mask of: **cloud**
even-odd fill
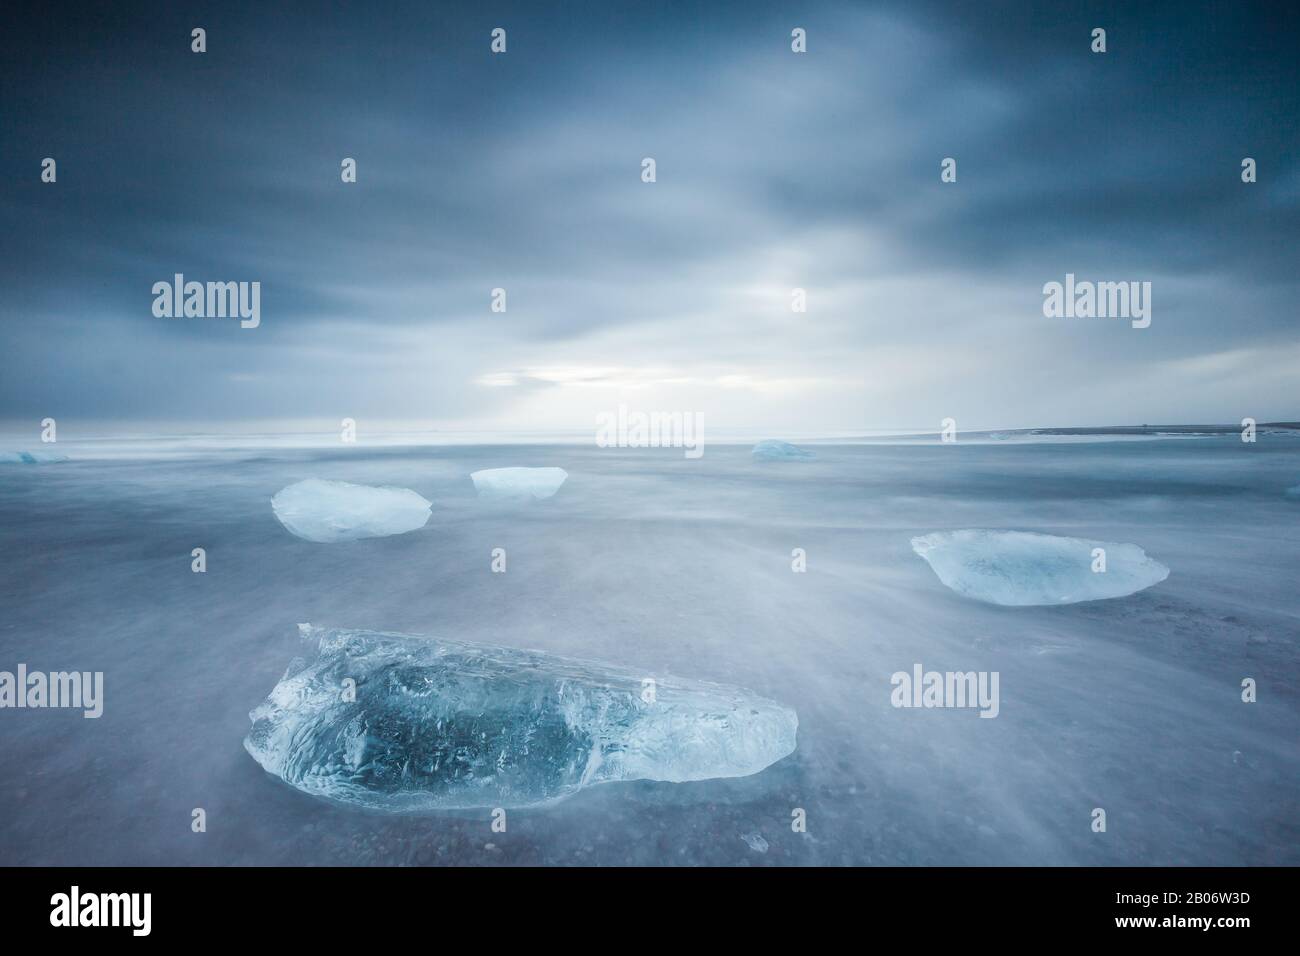
[[[21,239],[2,261],[0,418],[48,414],[221,420],[351,415],[488,424],[580,425],[626,391],[647,407],[697,409],[733,425],[782,421],[824,428],[922,424],[953,414],[971,426],[1198,420],[1298,417],[1292,388],[1260,370],[1296,343],[1297,68],[1284,30],[1262,24],[1255,8],[1216,9],[1214,36],[1198,31],[1196,11],[1111,12],[1109,54],[1088,53],[1084,19],[1015,3],[995,13],[954,4],[822,5],[801,13],[810,53],[789,53],[790,15],[779,5],[613,10],[599,5],[508,9],[512,52],[492,58],[482,17],[412,5],[372,18],[305,7],[212,13],[206,56],[176,44],[185,17],[161,7],[76,20],[97,45],[39,18],[20,18],[4,37],[7,139],[0,227]],[[150,284],[179,271],[199,280],[261,280],[264,322],[255,332],[150,316]],[[1065,275],[1154,282],[1152,329],[1042,318],[1041,287]],[[39,184],[33,157],[58,156],[59,183]],[[1239,182],[1240,156],[1259,159],[1260,183]],[[940,183],[939,161],[957,158],[958,182]],[[358,160],[358,183],[339,181],[342,157]],[[657,159],[658,182],[640,182],[641,157]],[[790,311],[793,288],[807,290],[808,312]],[[496,287],[508,289],[508,311],[489,310]],[[1166,390],[1132,387],[1157,376]]]

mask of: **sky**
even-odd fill
[[[604,3],[112,4],[9,5],[0,16],[0,423],[34,427],[46,416],[84,428],[335,425],[344,417],[394,428],[589,429],[612,408],[697,414],[709,427],[769,429],[774,435],[914,427],[1010,427],[1300,420],[1300,154],[1300,16],[1267,3]],[[1151,282],[1151,327],[1136,330],[1126,319],[1045,317],[1043,286],[1070,273],[1082,280]],[[179,273],[188,280],[260,282],[261,322],[154,316],[152,286]],[[191,28],[206,29],[207,52],[191,52]],[[506,29],[506,53],[490,52],[493,28]],[[807,53],[791,52],[793,28],[806,29]],[[57,160],[57,182],[41,182],[43,158]],[[1257,182],[1241,182],[1242,158],[1256,160]],[[956,182],[941,182],[941,160],[957,160]],[[357,160],[357,182],[341,181],[343,158]],[[1093,28],[1106,29],[1106,53],[1091,52]],[[806,289],[807,312],[792,311],[792,289]],[[643,158],[655,159],[656,182],[642,182]],[[506,312],[490,309],[495,288],[506,289]]]

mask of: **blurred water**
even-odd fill
[[[1080,443],[817,445],[817,461],[755,465],[746,446],[709,445],[702,460],[686,461],[681,451],[568,446],[194,447],[0,469],[0,669],[105,671],[105,716],[88,721],[77,711],[0,709],[0,864],[1300,864],[1300,676],[1299,503],[1282,492],[1300,482],[1300,440],[1269,436],[1250,446],[1231,438]],[[331,806],[266,775],[242,749],[250,709],[265,697],[296,652],[298,622],[451,636],[593,658],[645,671],[742,685],[794,707],[801,718],[796,753],[752,778],[687,784],[623,783],[594,787],[556,806],[510,812],[507,833],[492,833],[488,810],[398,817]],[[950,593],[909,547],[911,535],[963,527],[1017,529],[1135,543],[1171,568],[1169,580],[1129,598],[1061,607],[999,608]],[[434,503],[427,527],[403,536],[323,546],[291,537],[271,515],[271,494],[310,476],[409,487]],[[990,721],[971,711],[893,709],[889,676],[918,662],[933,670],[999,670],[1002,712]],[[571,476],[555,498],[521,507],[476,500],[468,473],[504,465],[563,466]],[[508,549],[508,573],[489,572],[494,547]],[[1240,681],[1258,680],[1259,703],[1240,702]],[[207,548],[208,573],[190,572],[193,547]],[[791,573],[791,549],[807,550],[808,573]],[[1092,808],[1107,809],[1107,833],[1090,832]],[[194,807],[207,810],[207,833],[190,832]],[[791,832],[792,809],[807,811],[807,834]]]

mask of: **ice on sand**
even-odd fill
[[[1054,605],[1127,596],[1163,581],[1170,572],[1164,564],[1147,556],[1138,545],[1098,541],[1028,532],[968,529],[948,532],[939,532],[912,538],[913,551],[927,561],[942,583],[961,595],[985,602],[1009,606]],[[1093,570],[1103,561],[1105,570]]]
[[[285,487],[271,498],[274,513],[283,526],[296,536],[318,543],[332,543],[366,538],[390,536],[415,530],[424,526],[430,514],[430,502],[409,489],[365,486],[339,481],[308,479]]]
[[[676,782],[755,774],[796,749],[797,716],[792,709],[733,686],[665,678],[649,681],[645,672],[537,652],[437,638],[300,625],[305,640],[317,642],[316,657],[310,662],[296,661],[265,701],[253,710],[245,748],[267,770],[300,790],[343,803],[396,812],[479,807],[518,807],[551,802],[594,784],[643,779]]]
[[[558,467],[506,467],[475,471],[470,475],[479,497],[488,497],[545,499],[553,496],[567,478],[567,471]]]
[[[764,440],[757,443],[750,453],[755,460],[810,460],[816,457],[814,453],[782,441],[774,440]]]

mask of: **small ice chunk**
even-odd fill
[[[264,769],[304,792],[348,804],[396,812],[479,807],[518,807],[552,802],[595,784],[642,779],[677,782],[752,775],[794,751],[798,718],[792,709],[733,686],[658,677],[621,667],[499,646],[370,631],[315,628],[301,625],[304,639],[317,642],[316,659],[299,670],[290,668],[265,701],[249,713],[252,725],[243,745]]]
[[[553,497],[567,478],[567,471],[558,467],[505,467],[475,471],[470,475],[479,497],[527,498],[539,500]]]
[[[766,853],[769,848],[769,843],[761,834],[756,831],[750,833],[742,834],[741,837],[750,848],[755,851],[761,853]]]
[[[69,460],[66,455],[44,452],[34,452],[25,451],[0,452],[0,463],[9,464],[39,464],[64,462]]]
[[[272,505],[275,515],[285,528],[298,537],[318,543],[332,543],[365,538],[390,536],[415,530],[424,526],[430,516],[430,502],[409,489],[367,486],[338,481],[308,479],[285,487],[273,496]]]
[[[1008,606],[1054,605],[1120,597],[1135,593],[1165,580],[1170,570],[1134,544],[1105,542],[1027,532],[969,529],[937,533],[911,538],[913,551],[927,561],[942,583],[961,595],[989,603]],[[1100,570],[1102,558],[1095,549],[1104,549],[1104,571]]]
[[[778,440],[764,440],[759,442],[753,447],[751,454],[754,460],[808,460],[816,458],[815,453]]]

